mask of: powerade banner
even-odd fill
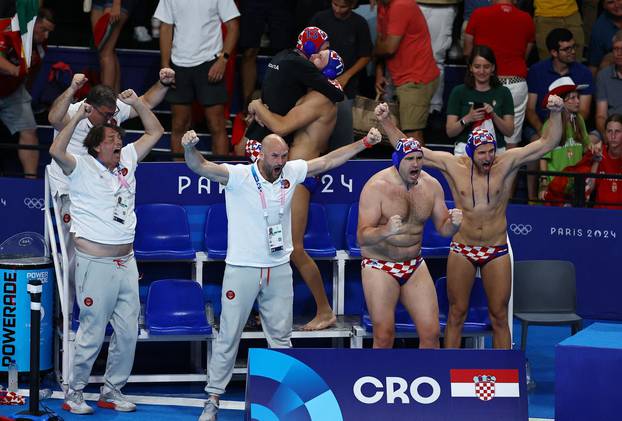
[[[246,395],[246,421],[327,421],[402,420],[435,421],[449,420],[474,421],[488,420],[523,421],[528,419],[528,405],[525,378],[525,359],[520,351],[485,350],[349,349],[250,349],[249,353]]]
[[[0,279],[2,283],[2,299],[0,305],[2,312],[2,335],[0,353],[0,371],[7,371],[11,360],[15,360],[19,371],[27,373],[30,369],[30,297],[27,291],[28,280],[36,279],[41,280],[43,289],[41,299],[40,354],[40,370],[52,369],[53,321],[54,271],[50,264],[30,267],[24,266],[18,267],[7,264],[0,264]]]

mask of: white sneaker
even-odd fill
[[[100,396],[97,405],[102,408],[113,409],[120,412],[132,412],[136,410],[136,405],[128,400],[119,390],[115,389],[111,389],[106,386],[102,386],[100,390]]]
[[[139,42],[148,42],[152,41],[152,37],[149,34],[146,27],[142,26],[136,26],[138,27],[134,27],[134,39],[135,39]]]
[[[217,421],[217,415],[219,408],[219,402],[211,398],[210,397],[204,404],[204,408],[200,417],[199,416],[199,421]]]
[[[66,395],[62,408],[74,414],[83,415],[92,414],[95,410],[87,404],[84,400],[83,396],[82,391],[76,391],[69,389]]]

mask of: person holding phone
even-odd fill
[[[496,60],[493,52],[489,47],[482,45],[476,45],[468,59],[467,71],[464,84],[456,86],[452,91],[448,100],[446,130],[447,135],[455,141],[455,154],[460,155],[464,154],[467,138],[474,128],[481,126],[494,131],[497,144],[497,153],[505,150],[505,136],[511,136],[514,130],[514,105],[510,90],[501,84],[496,74]]]

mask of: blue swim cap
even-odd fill
[[[423,155],[423,150],[421,145],[419,141],[411,137],[398,140],[393,153],[392,156],[393,165],[399,170],[399,166],[401,162],[405,156],[411,153],[418,152]]]
[[[493,144],[496,152],[497,147],[497,143],[494,137],[488,130],[478,127],[469,134],[465,150],[466,153],[472,160],[475,150],[478,147],[484,144]]]
[[[321,72],[329,79],[335,79],[344,72],[344,66],[343,61],[339,54],[333,50],[329,50],[328,63]]]

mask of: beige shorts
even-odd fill
[[[421,84],[410,82],[396,87],[396,92],[399,104],[399,112],[400,124],[402,131],[406,132],[411,131],[422,130],[426,127],[427,123],[430,101],[435,92],[439,82],[439,77],[426,84]]]

